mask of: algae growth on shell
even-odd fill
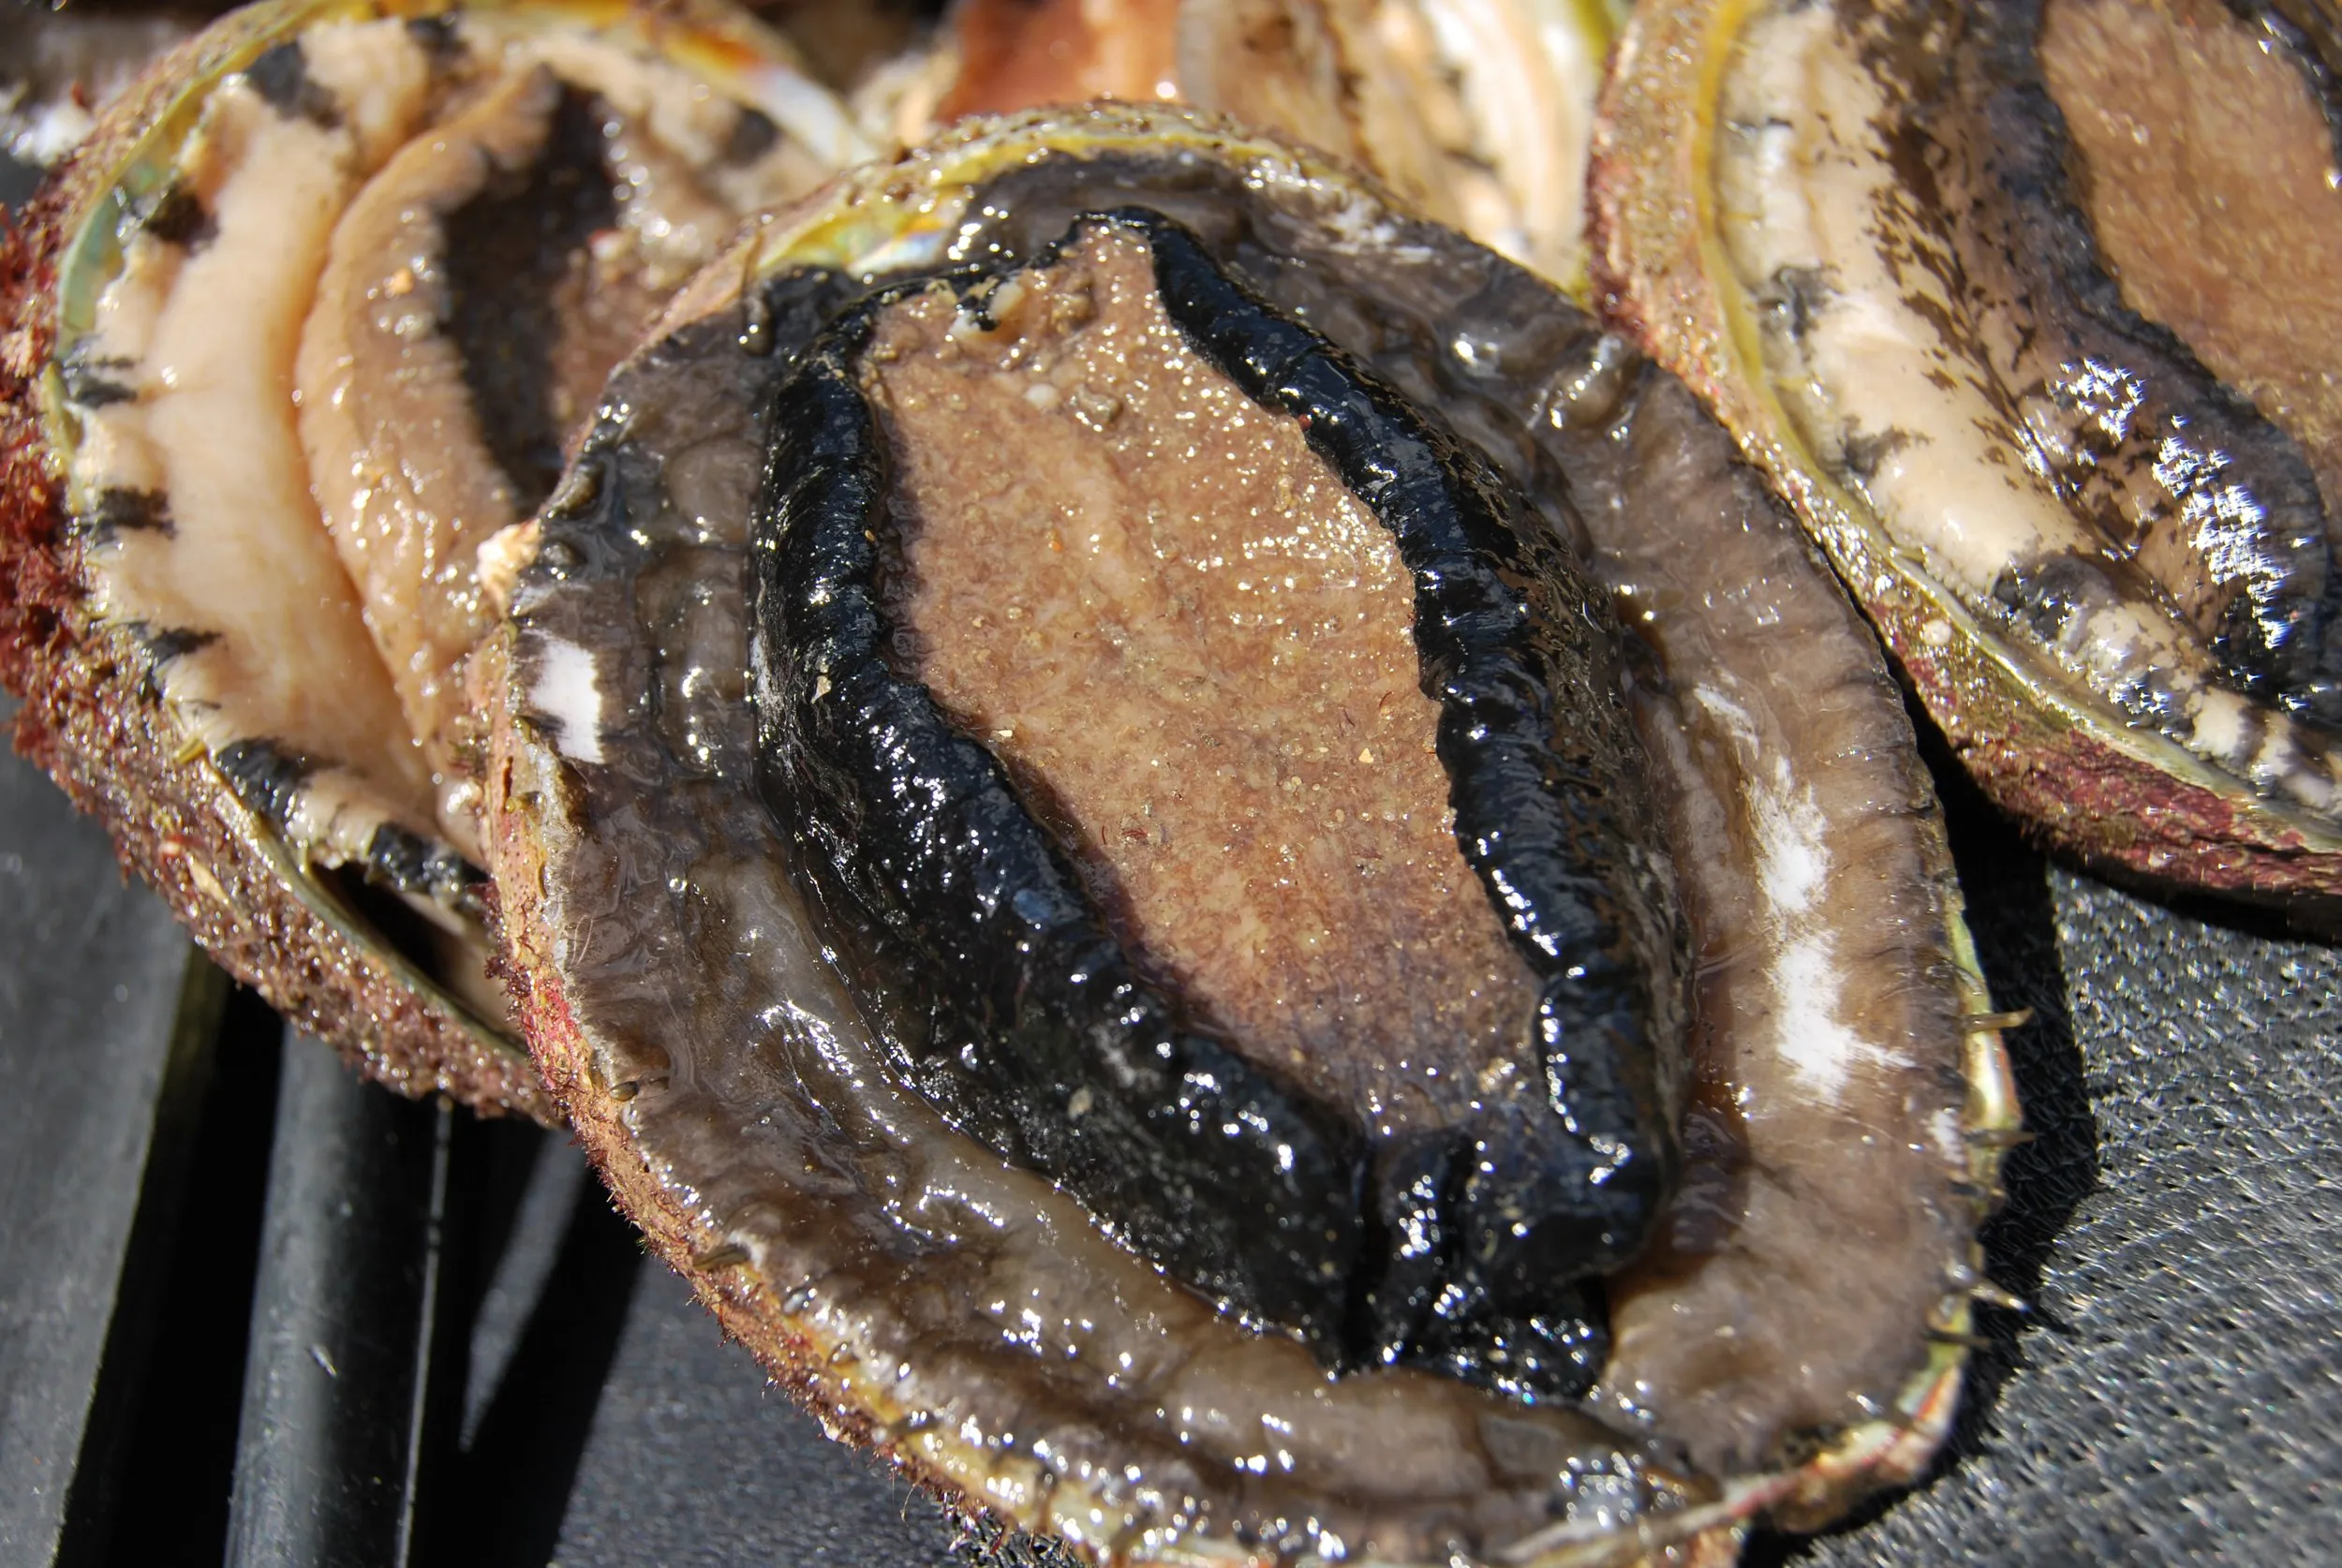
[[[1096,1556],[1297,1554],[1405,1561],[1459,1549],[1524,1561],[1606,1561],[1674,1538],[1724,1543],[1755,1514],[1812,1521],[1921,1464],[1949,1420],[1974,1271],[1973,1233],[2014,1107],[1961,933],[1928,784],[1875,645],[1697,406],[1519,268],[1397,212],[1325,164],[1174,111],[1103,109],[973,126],[778,215],[677,299],[655,341],[622,368],[517,584],[498,682],[492,855],[537,1043],[556,1093],[627,1208],[725,1319],[809,1402],[924,1479]],[[1231,288],[1433,422],[1581,561],[1628,632],[1612,662],[1695,947],[1682,1176],[1632,1265],[1601,1264],[1592,1299],[1610,1345],[1586,1397],[1505,1379],[1527,1336],[1467,1313],[1332,1374],[1307,1335],[1171,1258],[1150,1267],[1142,1223],[1075,1203],[1032,1149],[1106,1110],[1097,1087],[973,1112],[948,1086],[971,1002],[916,987],[885,944],[922,939],[847,885],[889,836],[834,777],[831,830],[770,809],[751,709],[815,724],[843,682],[951,686],[931,646],[985,617],[1033,681],[1084,683],[1072,629],[1120,635],[1102,579],[1119,558],[1047,485],[1149,433],[1145,363],[1091,378],[1071,302],[1058,337],[1012,326],[1070,284],[1043,262],[1135,205],[1140,231],[1184,233]],[[1066,461],[954,479],[963,496],[1040,488],[994,520],[1075,574],[1064,593],[994,603],[955,570],[949,610],[919,610],[917,471],[975,443],[873,440],[872,406],[900,433],[913,377],[970,374]],[[1134,854],[1189,821],[1061,770],[1046,690],[995,711],[991,686],[945,700],[941,738],[1055,841],[1059,888],[1129,915],[1150,867],[1082,844],[1111,832]],[[808,484],[854,487],[868,527],[838,529],[839,561],[868,546],[877,575],[768,584],[818,608],[860,580],[908,618],[852,668],[815,668],[747,597],[750,551],[781,543]],[[890,359],[837,360],[830,404],[763,422],[824,331],[883,296],[895,299]],[[1298,450],[1343,438],[1314,409],[1280,401],[1298,362],[1269,355],[1237,412]],[[1229,798],[1301,823],[1336,752],[1312,739]],[[1301,570],[1236,560],[1280,530],[1241,526],[1216,548],[1238,584],[1300,592]],[[1145,981],[1186,978],[1127,921],[1095,920]],[[1231,1043],[1290,1097],[1304,1079],[1270,1032]],[[941,795],[918,795],[926,845],[974,847]],[[1185,337],[1175,396],[1226,397]],[[906,731],[845,727],[837,743],[888,750]],[[1181,743],[1145,728],[1123,743],[1142,763]],[[1348,1189],[1362,1235],[1379,1225],[1369,1176]],[[1399,1142],[1353,1123],[1371,1166]],[[916,1025],[956,1047],[924,1068]],[[1285,470],[1287,497],[1326,481]],[[1434,1276],[1430,1301],[1472,1294]],[[1296,611],[1297,657],[1316,633]]]

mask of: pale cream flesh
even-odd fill
[[[477,795],[465,761],[463,661],[490,621],[476,577],[480,546],[526,511],[485,450],[460,354],[444,333],[443,218],[495,178],[509,178],[539,155],[551,100],[564,92],[593,96],[618,221],[574,261],[572,296],[606,302],[593,329],[566,334],[561,408],[573,421],[663,291],[714,252],[743,211],[808,186],[829,164],[763,115],[640,42],[524,11],[433,22],[343,22],[309,28],[213,86],[162,189],[132,204],[121,222],[121,268],[97,294],[92,329],[61,345],[64,405],[78,424],[67,481],[99,614],[145,637],[156,688],[193,752],[210,754],[306,863],[367,865],[383,829],[478,860]],[[466,925],[425,897],[422,912]]]

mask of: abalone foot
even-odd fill
[[[159,60],[114,102],[0,243],[0,303],[12,329],[0,354],[0,678],[24,697],[18,743],[55,775],[229,969],[393,1087],[554,1118],[490,970],[495,895],[477,862],[479,735],[462,665],[497,606],[474,568],[495,525],[535,503],[495,470],[515,440],[549,480],[560,436],[664,290],[704,259],[738,212],[810,185],[838,155],[865,151],[824,88],[799,77],[789,47],[718,0],[639,14],[542,0],[448,6],[428,0],[265,0],[224,18]],[[494,268],[443,267],[447,220]],[[532,333],[469,333],[527,316]],[[404,462],[401,443],[429,446],[433,462]]]
[[[154,653],[126,629],[96,624],[65,551],[63,504],[54,475],[43,465],[37,379],[52,341],[49,313],[36,307],[54,289],[60,226],[82,203],[87,186],[133,139],[143,102],[165,88],[169,65],[151,76],[93,144],[0,235],[0,318],[22,323],[0,353],[0,682],[24,699],[14,719],[15,748],[49,771],[81,808],[103,821],[125,867],[152,883],[220,966],[373,1077],[412,1097],[447,1093],[486,1114],[517,1113],[552,1126],[558,1115],[523,1048],[502,1028],[454,998],[388,944],[363,908],[363,884],[329,880],[292,862],[273,828],[203,755],[186,756],[151,679]],[[173,59],[199,58],[200,40]]]

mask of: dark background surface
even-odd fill
[[[0,1140],[0,1564],[424,1563],[919,1568],[1033,1554],[966,1538],[938,1506],[857,1455],[829,1443],[639,1247],[564,1139],[366,1087],[199,960],[151,895],[123,884],[101,834],[24,762],[0,763],[0,1081],[9,1114]],[[1988,1310],[1958,1439],[1932,1478],[1818,1540],[1759,1536],[1751,1561],[1849,1564],[2342,1561],[2342,1289],[2337,954],[2321,946],[2183,915],[2047,865],[1954,781],[1954,843],[1996,1000],[2036,1012],[2010,1038],[2034,1140],[2010,1160],[2008,1206],[1987,1234],[1992,1277],[2037,1305],[2030,1316]]]
[[[0,759],[0,1087],[9,1114],[0,1138],[0,1564],[208,1563],[946,1564],[960,1535],[940,1508],[858,1455],[830,1442],[640,1248],[565,1138],[399,1099],[351,1077],[328,1048],[294,1034],[199,957],[154,897],[123,882],[103,835],[26,762]]]

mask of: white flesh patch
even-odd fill
[[[1829,824],[1811,786],[1794,778],[1786,757],[1766,758],[1754,723],[1743,705],[1704,683],[1694,690],[1694,702],[1730,729],[1742,757],[1742,828],[1755,851],[1756,923],[1768,933],[1766,980],[1772,996],[1772,1049],[1818,1103],[1840,1104],[1851,1074],[1866,1065],[1895,1065],[1892,1054],[1842,1021],[1841,988],[1849,968],[1837,953],[1836,901],[1830,896],[1831,880],[1849,870],[1835,864],[1828,841]]]
[[[602,763],[602,701],[593,655],[589,649],[558,638],[545,637],[541,641],[534,677],[528,692],[529,705],[553,725],[556,750],[573,762]]]
[[[1440,64],[1460,78],[1461,106],[1475,122],[1474,147],[1492,161],[1510,209],[1500,219],[1468,214],[1475,237],[1570,288],[1582,284],[1586,261],[1583,200],[1593,107],[1605,61],[1597,40],[1579,18],[1576,0],[1524,0],[1515,5],[1490,5],[1481,0],[1424,0],[1422,11],[1439,43]]]
[[[2097,557],[2104,546],[2048,487],[2040,452],[2007,442],[1989,389],[1996,371],[1947,342],[1926,312],[1966,318],[1921,251],[1932,244],[1914,222],[1880,137],[1890,108],[1835,7],[1783,5],[1748,22],[1725,82],[1714,152],[1719,224],[1734,274],[1759,307],[1756,314],[1771,383],[1816,459],[1875,512],[1900,545],[1916,550],[1924,570],[2008,636],[2029,643],[2117,710],[2139,690],[2169,692],[2171,711],[2152,721],[2203,760],[2316,811],[2334,809],[2333,785],[2301,765],[2255,775],[2254,762],[2274,756],[2219,683],[2198,637],[2158,603],[2086,604],[2070,616],[2059,640],[2046,643],[1990,604],[1991,588],[2006,568],[2060,554]],[[2256,705],[2272,737],[2284,735],[2283,756],[2304,756],[2297,721],[2271,704]],[[1867,447],[1876,457],[1867,476],[1848,467],[1848,452]],[[1803,308],[1802,331],[1782,297],[1794,286]]]
[[[1740,758],[1742,782],[1739,829],[1755,848],[1756,892],[1760,905],[1755,922],[1768,933],[1766,982],[1772,995],[1772,1049],[1823,1103],[1837,1103],[1854,1060],[1881,1054],[1836,1019],[1838,985],[1843,969],[1835,955],[1835,934],[1826,891],[1832,865],[1826,840],[1827,823],[1810,789],[1793,778],[1785,757],[1765,764],[1766,745],[1748,705],[1734,693],[1704,682],[1691,689],[1691,702],[1725,730]]]

